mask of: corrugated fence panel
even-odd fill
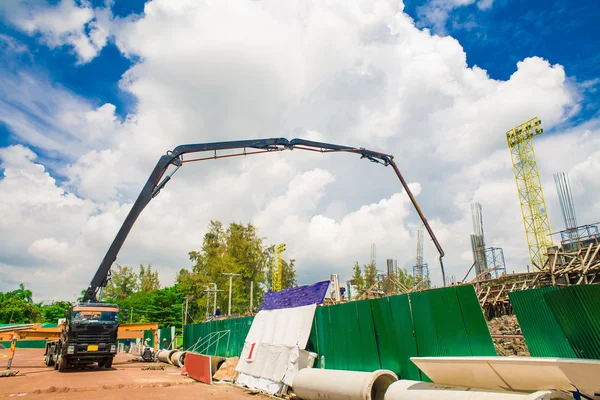
[[[545,300],[544,295],[550,292],[557,290],[555,286],[543,288],[511,292],[509,296],[510,301],[516,315],[530,353],[532,357],[551,357],[576,358],[576,354],[571,347],[559,324]]]
[[[472,355],[481,356],[498,356],[486,321],[473,286],[468,286],[457,286],[456,291],[464,322],[471,349]]]
[[[595,359],[600,359],[600,285],[579,285],[567,287],[551,292],[545,293],[544,297],[555,318],[578,358]]]
[[[420,380],[422,379],[420,371],[409,358],[418,356],[416,338],[414,328],[414,324],[408,294],[389,297],[390,308],[393,321],[394,333],[394,337],[397,344],[398,353],[397,357],[400,365],[400,370],[396,373],[403,379]]]
[[[240,355],[245,339],[253,321],[254,317],[246,317],[214,321],[184,326],[184,349],[190,349],[196,346],[196,351],[201,352],[207,355],[213,355],[225,357],[232,357]]]
[[[357,320],[360,333],[360,338],[358,343],[353,343],[352,349],[355,349],[357,345],[361,350],[362,365],[360,371],[373,371],[381,368],[379,355],[376,342],[375,331],[371,306],[371,301],[359,301],[348,304],[355,304],[357,312],[354,317],[351,313],[348,317]]]

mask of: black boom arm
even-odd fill
[[[394,161],[393,156],[365,149],[311,141],[300,139],[270,138],[272,139],[263,139],[180,145],[160,158],[122,225],[102,261],[83,297],[83,302],[96,302],[99,289],[105,286],[108,282],[110,269],[135,222],[143,210],[148,204],[164,187],[171,177],[184,163],[229,157],[298,149],[324,153],[335,152],[342,152],[355,153],[373,162],[392,167],[420,217],[438,251],[443,280],[445,286],[445,274],[442,259],[444,253],[428,222]],[[183,155],[202,152],[213,152],[213,156],[185,160]],[[242,153],[218,155],[217,151],[231,150],[244,149]],[[170,173],[166,174],[170,166],[174,167]]]

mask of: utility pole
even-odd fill
[[[131,307],[130,320],[130,324],[134,323],[132,322],[133,318],[133,307]]]
[[[253,280],[251,280],[250,295],[250,312],[252,312],[253,308]]]
[[[185,319],[185,325],[187,325],[188,308],[188,296],[186,296],[185,311],[185,316],[184,321]]]
[[[240,274],[230,273],[222,273],[222,275],[229,276],[230,280],[229,287],[229,295],[228,312],[229,317],[231,314],[232,294],[232,280],[233,276],[240,276]]]
[[[214,290],[213,307],[213,314],[216,314],[216,310],[217,296],[218,288],[216,283],[212,282],[208,284],[210,284],[214,285]]]

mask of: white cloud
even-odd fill
[[[417,7],[417,14],[419,18],[419,22],[421,26],[431,26],[432,30],[437,34],[443,35],[447,33],[446,28],[446,23],[451,13],[454,9],[471,5],[476,3],[479,10],[489,10],[493,5],[494,0],[430,0],[424,4]]]
[[[597,123],[568,131],[555,130],[578,109],[578,97],[561,66],[533,56],[520,61],[509,81],[492,80],[482,68],[467,68],[465,52],[456,40],[417,29],[398,3],[390,1],[318,2],[226,2],[155,0],[145,5],[144,16],[105,23],[96,10],[96,19],[103,28],[93,40],[101,44],[109,32],[122,52],[137,61],[119,84],[139,100],[135,114],[120,122],[112,105],[93,105],[27,71],[0,82],[1,94],[13,107],[0,104],[0,117],[23,143],[58,155],[63,162],[51,166],[63,180],[57,182],[25,146],[11,147],[0,152],[5,176],[0,182],[0,217],[8,215],[3,226],[2,268],[10,268],[10,282],[24,281],[44,298],[53,296],[35,271],[58,273],[70,282],[62,290],[67,294],[84,289],[160,155],[179,144],[261,137],[298,137],[359,146],[392,153],[408,181],[413,183],[418,199],[446,252],[446,272],[460,280],[470,265],[470,202],[482,202],[488,245],[504,247],[510,270],[524,270],[528,255],[504,131],[538,114],[547,133],[534,140],[553,221],[559,221],[552,197],[551,173],[558,168],[570,173],[578,206],[597,211],[598,204],[584,198],[598,165]],[[371,243],[377,243],[380,267],[386,258],[397,258],[400,265],[410,267],[414,261],[416,228],[421,224],[390,169],[344,154],[316,154],[297,151],[185,165],[141,215],[119,256],[119,264],[152,263],[160,272],[163,283],[170,284],[178,269],[189,266],[187,252],[199,247],[209,219],[256,223],[269,243],[285,241],[304,283],[324,278],[335,271],[348,278],[355,260],[366,264]],[[436,250],[428,240],[424,251],[435,284],[441,284]],[[589,221],[594,212],[581,211],[581,220]]]
[[[7,21],[22,31],[30,35],[41,35],[41,41],[50,48],[55,48],[63,46],[68,46],[72,47],[81,63],[86,63],[93,59],[106,44],[108,33],[107,25],[99,23],[95,18],[95,11],[85,0],[79,5],[73,0],[62,0],[54,5],[50,5],[44,0],[18,0],[0,3],[0,17],[4,16]],[[103,13],[108,12],[105,8],[97,11]],[[90,32],[86,34],[86,26]]]

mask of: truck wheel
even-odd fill
[[[60,355],[57,361],[58,368],[57,368],[59,372],[64,372],[67,368],[67,359]]]
[[[103,368],[105,367],[105,363],[106,359],[101,359],[103,360],[98,361],[98,366],[99,368]]]
[[[45,357],[45,365],[49,367],[54,366],[55,364],[53,356],[49,354],[48,353]]]
[[[112,367],[113,358],[111,357],[109,357],[105,359],[104,363],[104,367],[107,368],[107,369]]]

